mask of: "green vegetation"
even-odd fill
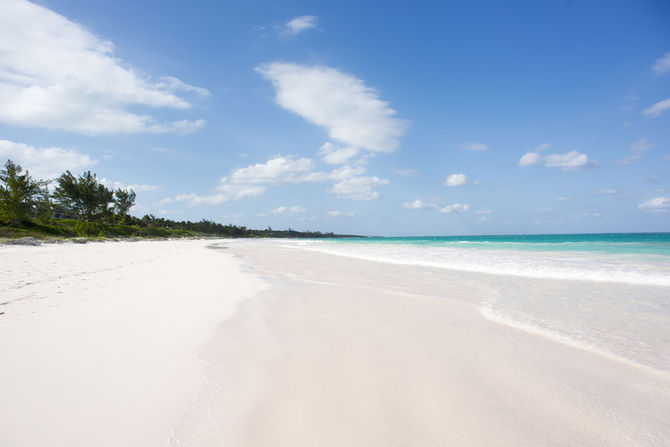
[[[244,226],[225,225],[204,219],[198,222],[170,220],[149,215],[139,218],[128,214],[135,202],[136,194],[133,190],[119,189],[113,191],[98,182],[97,176],[89,171],[76,178],[69,170],[56,179],[56,188],[51,196],[48,190],[49,181],[36,181],[20,166],[8,160],[0,174],[0,238],[12,238],[33,237],[41,239],[50,238],[125,238],[132,237],[155,238],[192,237],[212,236],[218,237],[326,238],[341,237],[353,237],[319,232],[287,230],[274,230],[269,227],[264,230],[249,229]]]

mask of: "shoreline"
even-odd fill
[[[16,288],[8,291],[13,298],[33,293],[32,297],[15,301],[0,318],[0,353],[8,366],[0,369],[0,442],[9,445],[168,445],[172,446],[423,445],[662,445],[670,440],[670,430],[662,416],[670,412],[670,377],[485,318],[480,303],[496,293],[480,276],[417,266],[393,265],[282,247],[282,240],[231,240],[152,243],[1,247],[18,266],[13,270],[1,265]],[[37,267],[38,274],[21,271],[21,265]],[[536,287],[541,283],[529,281],[527,287]]]

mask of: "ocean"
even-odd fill
[[[472,298],[484,317],[568,344],[670,374],[670,233],[636,233],[628,234],[509,235],[324,239],[290,242],[293,247],[378,262],[423,266],[461,273],[444,291],[445,298],[449,298],[449,287],[466,287],[474,281],[482,287],[472,292],[480,295]]]

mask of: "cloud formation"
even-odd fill
[[[363,166],[344,165],[330,171],[316,171],[314,163],[310,158],[297,158],[289,156],[276,155],[264,163],[259,163],[242,168],[234,169],[229,176],[222,177],[216,190],[220,193],[206,196],[200,196],[196,194],[183,194],[175,197],[175,201],[188,201],[192,206],[201,205],[210,205],[262,195],[267,191],[267,187],[271,185],[279,185],[309,183],[335,182],[329,192],[335,194],[339,198],[358,200],[373,200],[379,198],[379,193],[373,190],[373,186],[384,186],[390,184],[389,180],[379,178],[375,176],[363,176],[366,170]]]
[[[654,147],[654,145],[647,142],[647,138],[641,138],[634,142],[629,145],[629,155],[617,161],[617,163],[626,165],[631,164],[639,159],[650,149]]]
[[[353,212],[348,212],[337,210],[332,210],[325,213],[330,217],[340,217],[347,216],[345,217],[353,216],[356,214]]]
[[[7,140],[0,140],[0,160],[4,166],[5,160],[10,159],[29,171],[32,177],[39,179],[50,179],[58,176],[67,170],[73,171],[75,173],[81,170],[87,169],[95,165],[98,161],[92,159],[89,155],[57,147],[38,148],[24,143],[17,143]]]
[[[468,177],[464,174],[452,174],[447,177],[445,181],[444,185],[447,186],[451,187],[460,186],[466,183]]]
[[[454,204],[445,207],[438,210],[441,213],[464,212],[467,212],[469,209],[469,205],[467,204],[454,203]]]
[[[128,110],[140,106],[156,108],[189,109],[190,103],[176,93],[181,92],[203,96],[209,93],[205,89],[188,85],[175,77],[167,76],[154,81],[115,57],[113,44],[97,37],[83,27],[46,8],[22,0],[4,0],[0,19],[0,122],[12,125],[64,130],[87,134],[140,133],[190,133],[204,126],[204,120],[159,123],[149,115]]]
[[[340,199],[363,200],[374,200],[379,198],[379,193],[372,190],[372,186],[385,186],[389,184],[389,180],[379,178],[375,176],[361,176],[357,177],[350,177],[342,180],[334,185],[329,191],[334,194]]]
[[[656,60],[653,66],[653,70],[655,74],[660,76],[665,74],[670,73],[670,52],[668,52]]]
[[[303,16],[295,17],[284,24],[282,31],[287,34],[296,35],[306,30],[314,28],[317,26],[318,17],[311,15],[305,15]]]
[[[670,197],[657,197],[638,204],[638,208],[648,212],[666,212],[670,207]]]
[[[307,158],[296,159],[291,157],[286,157],[278,155],[264,163],[260,163],[243,168],[240,168],[233,171],[230,177],[230,182],[237,184],[257,184],[264,183],[268,184],[299,183],[304,182],[314,169],[314,165],[311,159]]]
[[[411,202],[405,202],[402,204],[403,208],[412,210],[431,209],[437,209],[436,205],[432,203],[428,203],[423,201],[419,199],[418,199]]]
[[[328,142],[319,148],[319,154],[322,157],[323,161],[329,164],[344,164],[359,153],[359,149],[349,146],[338,146]]]
[[[268,211],[269,214],[277,215],[286,214],[295,214],[304,213],[308,209],[297,206],[290,207],[282,206],[278,207],[278,208]]]
[[[404,133],[407,127],[406,121],[395,118],[396,111],[391,108],[388,103],[380,99],[377,92],[363,83],[360,79],[326,66],[306,66],[290,63],[271,63],[257,67],[256,71],[272,82],[276,92],[275,100],[282,108],[297,114],[310,122],[325,128],[330,138],[344,145],[376,152],[393,152],[399,145],[399,139]]]
[[[664,111],[670,108],[670,98],[663,100],[658,102],[653,105],[642,111],[643,114],[651,118],[655,118],[660,116]]]
[[[588,164],[588,157],[586,154],[576,151],[572,151],[564,154],[550,154],[545,156],[537,152],[529,152],[521,156],[519,160],[518,165],[522,167],[531,166],[544,162],[545,166],[557,168],[567,171],[580,169]],[[538,149],[544,146],[546,145],[540,145]]]
[[[117,189],[132,190],[136,192],[155,192],[160,190],[160,186],[156,185],[148,184],[124,184],[123,182],[115,181],[105,178],[100,178],[100,183],[111,189]]]

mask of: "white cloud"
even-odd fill
[[[359,176],[347,178],[333,185],[329,192],[336,194],[336,198],[340,198],[356,200],[374,200],[379,198],[379,193],[372,190],[372,186],[384,186],[390,183],[388,179],[381,179],[375,176]]]
[[[331,217],[351,216],[353,216],[356,214],[353,212],[348,212],[337,210],[327,211],[327,215]]]
[[[398,169],[394,170],[394,173],[398,175],[405,176],[416,176],[419,174],[417,170],[407,168],[409,169]]]
[[[345,145],[377,152],[391,152],[398,148],[400,138],[406,130],[407,122],[393,117],[397,113],[387,103],[379,98],[375,90],[365,85],[363,81],[353,76],[325,66],[305,66],[288,63],[273,63],[257,67],[256,70],[273,83],[276,90],[276,102],[285,109],[295,113],[307,120],[327,129],[329,137]]]
[[[617,161],[617,163],[622,164],[630,164],[642,157],[648,150],[654,147],[654,145],[647,142],[646,138],[640,138],[640,139],[630,144],[629,149],[630,154],[627,156]]]
[[[488,215],[493,213],[493,211],[489,209],[483,209],[485,210],[480,210],[476,211],[476,214],[481,215]]]
[[[638,208],[650,212],[664,212],[670,209],[670,197],[657,197],[638,204]]]
[[[618,191],[614,189],[610,188],[606,188],[608,189],[602,189],[598,191],[597,190],[597,194],[602,195],[612,195],[617,193]]]
[[[177,91],[204,95],[207,90],[191,86],[171,76],[154,81],[115,56],[113,44],[96,36],[83,27],[52,11],[32,3],[18,0],[4,0],[0,20],[0,38],[2,53],[0,60],[0,121],[12,125],[65,130],[88,134],[132,133],[149,132],[171,132],[184,133],[196,130],[204,124],[204,120],[158,123],[150,115],[128,110],[139,106],[158,108],[185,109],[190,107],[189,102],[177,95]]]
[[[146,184],[125,184],[121,182],[117,181],[113,181],[106,178],[100,178],[100,183],[111,189],[117,189],[132,190],[137,193],[142,192],[155,192],[161,189],[158,185]]]
[[[317,26],[318,17],[310,15],[306,15],[293,18],[285,24],[283,28],[283,32],[292,35],[296,35],[306,30],[313,28]]]
[[[517,164],[522,167],[535,165],[541,162],[544,162],[546,167],[555,167],[567,171],[580,169],[588,164],[588,155],[576,151],[572,151],[564,154],[551,154],[544,156],[536,152],[530,152],[523,155]]]
[[[523,167],[535,165],[539,163],[543,160],[543,156],[540,153],[551,148],[553,146],[549,143],[543,143],[535,148],[534,151],[525,154],[519,159],[518,165]]]
[[[278,155],[264,163],[260,163],[243,168],[235,169],[230,176],[230,182],[237,184],[256,184],[265,183],[270,184],[293,183],[299,183],[305,181],[306,175],[310,174],[314,169],[314,165],[311,159],[307,158],[301,158],[297,159]]]
[[[541,162],[544,162],[546,167],[553,167],[560,168],[564,170],[576,170],[588,165],[588,155],[576,151],[572,151],[564,154],[551,154],[544,156],[536,152],[530,152],[523,155],[517,164],[522,167],[535,165]]]
[[[518,162],[519,166],[523,167],[536,165],[543,162],[546,167],[553,167],[560,168],[564,170],[577,170],[589,164],[587,155],[577,151],[573,151],[563,154],[555,154],[543,155],[542,153],[553,146],[549,143],[544,143],[535,148],[534,152],[528,152],[521,156]]]
[[[455,204],[447,206],[438,210],[438,211],[442,213],[462,212],[466,212],[469,210],[469,206],[470,205],[466,204],[455,203]]]
[[[277,208],[267,212],[270,214],[276,215],[285,214],[296,214],[303,213],[308,210],[305,209],[307,208],[302,208],[298,206],[289,207],[283,206],[281,206]]]
[[[7,140],[0,140],[0,163],[3,167],[6,160],[10,159],[29,171],[32,177],[39,179],[44,179],[55,178],[67,170],[74,171],[75,175],[78,171],[91,167],[98,162],[94,160],[88,155],[77,152],[73,150],[68,150],[57,147],[38,148],[22,143],[17,143]]]
[[[210,95],[210,93],[207,89],[195,86],[190,85],[186,83],[175,77],[169,76],[165,76],[160,78],[158,83],[156,83],[156,87],[160,89],[171,91],[183,91],[193,93],[197,94],[196,95],[205,97]]]
[[[658,102],[646,109],[641,112],[648,117],[654,118],[659,116],[666,110],[670,108],[670,98],[663,100]]]
[[[327,141],[319,150],[319,154],[326,163],[331,164],[344,164],[359,153],[359,149],[349,146],[344,147],[335,145]]]
[[[588,157],[586,154],[576,151],[572,151],[564,154],[551,154],[545,157],[545,166],[550,167],[556,167],[565,170],[576,170],[588,165]]]
[[[406,209],[416,210],[425,209],[435,209],[438,207],[434,204],[425,202],[419,199],[416,200],[412,202],[406,202],[401,205]]]
[[[558,197],[557,200],[560,201],[567,201],[571,199],[568,197]]]
[[[468,151],[483,151],[488,149],[488,145],[483,143],[473,142],[468,142],[470,143],[465,143],[461,144],[462,148]]]
[[[217,188],[218,194],[203,196],[195,194],[183,194],[175,197],[175,201],[188,201],[192,206],[218,204],[234,200],[258,196],[266,193],[268,185],[274,185],[308,183],[336,182],[328,192],[336,194],[338,198],[347,198],[357,200],[370,200],[379,198],[379,194],[372,190],[372,186],[383,186],[389,184],[388,180],[375,177],[366,177],[362,176],[366,169],[362,166],[354,166],[344,165],[330,171],[315,171],[313,161],[308,158],[297,158],[289,156],[276,155],[265,163],[259,163],[242,168],[234,169],[229,176],[221,178]]]
[[[464,174],[452,174],[447,177],[444,184],[446,186],[452,187],[459,186],[465,184],[467,180],[467,176]]]
[[[653,69],[656,75],[662,75],[670,72],[670,52],[666,52],[663,56],[656,60],[654,64]]]
[[[193,193],[177,195],[174,199],[165,199],[160,203],[169,203],[173,201],[180,202],[188,202],[191,206],[214,205],[221,204],[233,200],[240,200],[244,198],[262,195],[267,189],[262,186],[254,186],[250,187],[233,185],[222,185],[217,188],[221,192],[212,195],[202,196]]]
[[[542,156],[538,153],[534,152],[530,152],[525,154],[519,159],[518,165],[523,167],[528,166],[536,165],[542,161]]]

